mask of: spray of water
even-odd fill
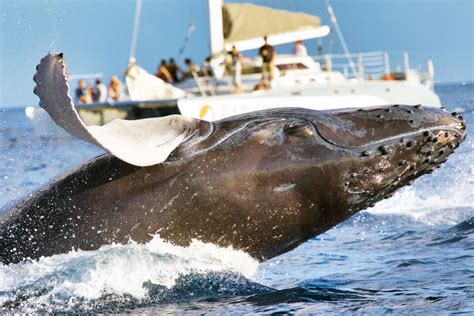
[[[168,288],[172,288],[179,277],[195,273],[224,272],[234,272],[249,278],[254,275],[258,267],[258,262],[245,253],[231,248],[223,248],[193,240],[189,247],[181,247],[173,245],[156,236],[146,244],[141,245],[131,242],[127,245],[106,245],[95,251],[73,251],[69,253],[43,258],[38,261],[7,265],[0,265],[0,307],[7,305],[13,301],[18,299],[17,295],[20,291],[23,296],[31,295],[32,301],[25,305],[27,310],[40,306],[47,306],[58,305],[65,306],[78,300],[87,301],[96,300],[107,295],[122,296],[128,296],[138,299],[144,299],[148,294],[149,288],[147,284],[157,285]]]

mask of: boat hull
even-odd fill
[[[301,87],[296,87],[289,89],[277,89],[230,95],[220,96],[182,98],[178,100],[179,111],[183,115],[212,121],[243,113],[271,108],[292,107],[298,107],[316,110],[322,110],[369,107],[392,104],[422,104],[428,106],[441,107],[441,102],[438,96],[427,86],[405,82],[376,80],[359,82],[358,81]]]

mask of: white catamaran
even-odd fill
[[[210,57],[206,63],[196,68],[191,78],[172,86],[166,83],[132,62],[127,69],[125,79],[129,96],[127,101],[77,105],[80,115],[87,124],[103,124],[116,118],[139,118],[179,113],[187,116],[210,120],[215,120],[238,114],[257,110],[280,107],[302,107],[320,110],[356,107],[366,107],[396,103],[441,106],[440,100],[433,90],[433,64],[428,60],[426,73],[419,73],[409,66],[408,54],[404,53],[404,70],[390,71],[389,55],[385,52],[374,52],[351,54],[348,49],[329,0],[325,1],[332,28],[322,24],[319,17],[303,13],[279,10],[247,3],[225,3],[221,0],[204,0],[209,10]],[[262,60],[258,57],[242,59],[242,93],[233,93],[232,76],[228,61],[228,52],[234,45],[240,52],[260,48],[263,44],[263,36],[268,36],[268,43],[275,46],[303,40],[316,39],[329,35],[331,31],[335,31],[345,52],[339,55],[323,54],[316,56],[289,54],[277,54],[274,63],[274,76],[270,89],[254,90],[261,80]],[[142,0],[137,0],[134,28],[130,56],[133,61],[139,24]],[[37,108],[27,107],[27,115],[34,122],[41,116]]]
[[[241,4],[225,4],[220,0],[208,0],[210,24],[210,43],[212,59],[210,63],[214,77],[195,77],[194,83],[184,82],[178,86],[188,92],[187,96],[178,100],[179,109],[182,114],[203,119],[214,120],[245,112],[269,108],[295,106],[316,109],[326,109],[373,106],[398,103],[411,104],[441,105],[439,97],[433,92],[433,62],[428,61],[427,74],[420,74],[409,68],[408,54],[404,54],[405,70],[391,73],[388,53],[377,52],[350,54],[336,20],[334,11],[327,0],[326,4],[332,24],[338,35],[345,53],[341,55],[320,55],[315,57],[277,54],[274,62],[275,70],[271,89],[252,91],[261,79],[261,68],[262,62],[260,58],[245,58],[243,64],[242,77],[244,94],[232,94],[232,77],[225,72],[225,54],[234,44],[239,51],[257,49],[263,45],[263,36],[267,34],[269,44],[276,45],[327,36],[331,30],[328,25],[322,25],[319,17],[306,14],[273,9],[245,3]]]

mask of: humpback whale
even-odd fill
[[[136,121],[117,120],[102,126],[86,126],[75,111],[69,92],[63,55],[48,54],[37,67],[35,93],[40,97],[40,104],[60,126],[73,135],[103,148],[107,153],[87,162],[43,187],[37,192],[4,213],[0,219],[0,262],[7,264],[68,252],[74,249],[94,250],[105,244],[130,242],[146,243],[156,234],[174,244],[186,246],[194,239],[224,247],[230,246],[245,251],[261,262],[291,250],[307,240],[330,229],[358,212],[391,195],[398,189],[442,164],[464,139],[466,126],[462,118],[437,108],[397,105],[354,110],[319,111],[297,108],[274,109],[244,114],[214,122],[209,122],[177,115]]]

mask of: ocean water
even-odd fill
[[[462,112],[468,124],[468,136],[456,153],[440,169],[415,181],[414,185],[398,191],[394,196],[355,216],[324,234],[310,240],[294,250],[264,263],[258,263],[243,252],[196,241],[186,248],[174,246],[156,237],[147,244],[107,245],[96,251],[77,251],[29,262],[0,266],[0,312],[115,312],[151,314],[167,312],[174,313],[276,313],[379,314],[386,313],[419,314],[474,313],[474,149],[473,136],[474,84],[440,85],[436,90],[448,110]],[[84,161],[101,153],[99,149],[76,139],[36,131],[21,110],[0,110],[0,213],[18,199],[26,197],[45,183]]]

